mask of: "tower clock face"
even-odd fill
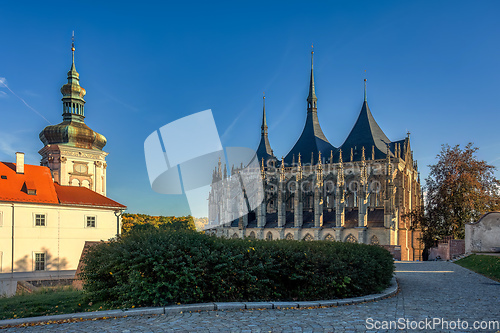
[[[74,165],[75,172],[82,173],[87,173],[87,166],[83,164],[75,164],[75,167]]]

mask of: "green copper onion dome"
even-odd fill
[[[85,89],[79,85],[79,75],[76,70],[74,58],[75,47],[73,41],[72,46],[72,63],[70,71],[68,73],[68,83],[64,84],[61,89],[63,105],[63,121],[59,124],[45,127],[39,135],[40,139],[44,145],[57,144],[63,144],[79,148],[95,149],[102,150],[106,143],[106,138],[102,135],[89,128],[84,122],[84,106],[85,102],[84,97],[86,93]]]

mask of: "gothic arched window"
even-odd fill
[[[232,239],[236,239],[240,237],[237,235],[239,234],[235,233],[232,235]]]
[[[254,231],[253,231],[249,234],[249,238],[255,239],[256,237]]]
[[[375,235],[373,235],[370,239],[370,244],[373,245],[379,245],[380,243],[378,237]]]
[[[333,241],[335,240],[333,236],[331,234],[327,234],[324,239],[324,240],[329,241]]]
[[[266,236],[266,240],[272,240],[273,238],[273,236],[271,232],[268,232]]]
[[[312,236],[310,234],[306,234],[306,236],[302,239],[305,241],[312,241],[314,240]]]
[[[351,234],[350,234],[345,238],[345,242],[353,243],[357,243],[357,241],[356,237]]]
[[[285,238],[285,239],[289,240],[293,240],[294,238],[293,234],[289,233],[288,233]]]

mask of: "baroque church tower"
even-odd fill
[[[108,154],[102,150],[106,143],[106,138],[88,127],[85,123],[84,104],[85,89],[79,85],[79,74],[76,70],[75,63],[75,49],[73,40],[71,49],[72,53],[72,64],[67,76],[68,82],[62,86],[63,121],[56,125],[51,125],[44,128],[38,136],[45,146],[38,152],[42,157],[40,165],[49,167],[51,171],[54,181],[61,185],[77,186],[86,187],[102,195],[106,195],[106,163],[105,159]]]

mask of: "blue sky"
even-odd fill
[[[286,155],[300,135],[305,119],[311,44],[314,43],[316,91],[318,98],[318,114],[324,133],[334,146],[340,146],[354,123],[362,104],[365,69],[368,82],[368,101],[374,117],[391,140],[403,139],[410,130],[414,154],[424,179],[443,143],[464,145],[472,140],[479,148],[479,158],[500,167],[499,96],[500,2],[495,1],[399,1],[175,2],[40,2],[1,2],[0,12],[0,76],[12,91],[0,85],[0,161],[13,161],[15,151],[25,151],[27,164],[39,164],[38,150],[43,148],[37,134],[49,123],[24,104],[23,100],[54,125],[62,120],[60,87],[65,83],[71,60],[71,31],[76,35],[76,65],[86,92],[86,124],[108,138],[108,196],[128,206],[129,212],[180,216],[190,212],[185,196],[157,194],[150,189],[144,158],[143,143],[149,134],[167,123],[196,112],[211,108],[224,146],[256,148],[259,141],[263,91],[265,90],[270,142],[277,156]]]

